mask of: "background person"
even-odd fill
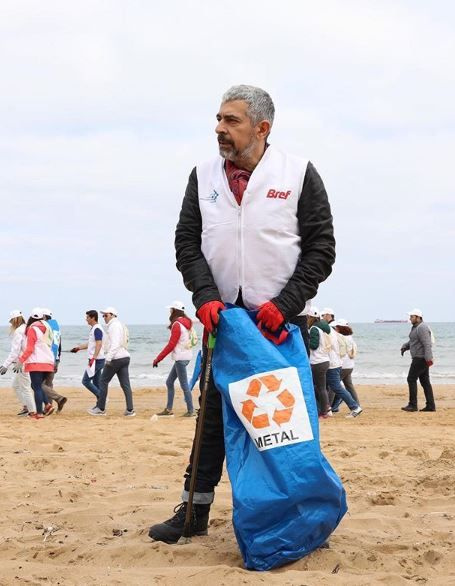
[[[159,363],[172,351],[171,357],[174,363],[166,381],[167,393],[167,403],[165,409],[156,415],[161,417],[172,416],[175,391],[174,385],[177,377],[184,395],[184,399],[187,407],[187,411],[183,416],[190,417],[195,416],[191,391],[189,387],[187,375],[187,367],[192,357],[192,352],[190,338],[190,333],[192,326],[192,321],[185,313],[185,307],[181,301],[174,301],[171,305],[166,308],[170,310],[169,322],[170,336],[168,343],[163,349],[153,362],[153,367],[157,367]]]
[[[360,404],[359,398],[353,383],[352,380],[352,374],[355,364],[354,358],[355,358],[357,351],[357,345],[352,336],[353,332],[351,327],[345,319],[339,318],[336,323],[335,329],[338,334],[338,339],[340,346],[343,346],[342,357],[341,381],[345,388],[349,391],[351,395],[358,404]],[[341,402],[340,398],[336,398],[333,407],[337,410]]]
[[[41,308],[34,308],[27,322],[25,333],[26,337],[26,346],[19,358],[19,362],[24,365],[25,372],[29,373],[35,400],[36,412],[32,417],[36,419],[41,419],[46,415],[53,413],[53,408],[42,387],[42,384],[46,373],[54,372],[55,364],[54,354],[51,349],[53,338],[51,330],[43,318],[43,312]]]
[[[132,392],[130,383],[129,372],[130,355],[127,349],[128,341],[128,337],[127,330],[118,318],[118,311],[113,307],[109,307],[101,312],[107,327],[105,351],[105,365],[102,371],[99,389],[99,395],[96,406],[88,410],[88,413],[92,415],[105,415],[105,409],[109,383],[116,374],[125,396],[126,408],[123,415],[134,417],[136,414],[134,410]]]
[[[85,319],[90,328],[88,339],[88,343],[78,345],[71,349],[71,353],[76,353],[83,349],[87,349],[88,357],[88,369],[94,373],[90,375],[86,368],[82,380],[82,384],[99,399],[100,393],[99,389],[102,371],[105,364],[105,357],[103,348],[104,330],[98,322],[98,312],[95,310],[87,310]]]
[[[68,399],[61,395],[54,390],[54,379],[56,372],[57,374],[61,356],[61,332],[59,324],[53,317],[52,311],[47,308],[42,308],[43,316],[52,332],[52,344],[51,349],[54,355],[55,362],[54,363],[55,367],[53,372],[46,373],[42,385],[44,391],[50,401],[54,401],[58,404],[57,413],[60,413]]]
[[[318,408],[319,415],[324,418],[332,416],[332,412],[327,391],[326,378],[326,374],[330,364],[329,356],[330,344],[330,327],[325,320],[321,320],[319,312],[316,307],[312,307],[307,314],[307,318],[309,329],[309,334],[310,362],[312,373],[313,382]]]
[[[409,341],[402,345],[401,350],[402,357],[406,351],[410,350],[412,360],[407,379],[409,391],[409,402],[402,410],[412,412],[418,410],[417,389],[417,380],[419,380],[423,388],[426,401],[426,406],[419,411],[428,412],[435,412],[436,410],[432,386],[430,381],[429,368],[433,365],[432,342],[432,338],[431,331],[427,324],[423,322],[423,312],[419,309],[414,309],[408,314],[412,327],[409,336]]]
[[[19,361],[19,357],[25,348],[26,342],[25,331],[26,327],[25,320],[22,314],[19,310],[12,310],[9,321],[10,327],[11,345],[10,352],[0,368],[0,374],[3,375],[7,372],[9,366],[13,365],[13,370],[15,374],[12,383],[13,388],[20,403],[22,408],[17,415],[21,416],[28,415],[32,416],[36,414],[36,409],[34,395],[30,383],[30,378],[23,370],[22,365]]]

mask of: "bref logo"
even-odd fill
[[[286,445],[313,440],[313,435],[297,369],[294,366],[254,375],[233,383],[229,383],[229,393],[234,408],[240,420],[245,427],[257,448],[261,451]]]
[[[291,190],[285,191],[281,191],[273,189],[269,189],[267,193],[267,198],[278,199],[286,199],[290,196],[291,192]]]

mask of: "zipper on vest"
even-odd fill
[[[244,275],[243,264],[243,246],[242,223],[242,205],[238,206],[237,231],[237,235],[238,257],[238,287],[241,291],[243,287],[243,279]]]

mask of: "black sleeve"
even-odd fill
[[[306,171],[301,195],[299,201],[297,213],[301,238],[301,253],[294,272],[286,285],[273,301],[288,321],[300,313],[304,308],[306,301],[315,297],[319,284],[325,280],[330,274],[335,260],[335,241],[333,227],[333,221],[326,191],[321,178],[313,165],[309,162]]]
[[[190,175],[183,202],[175,234],[176,263],[177,269],[181,272],[186,288],[193,293],[193,302],[197,310],[208,301],[217,300],[221,301],[220,295],[209,267],[201,249],[202,220],[199,206],[198,193],[198,186],[196,168],[194,168]]]

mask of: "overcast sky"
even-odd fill
[[[321,287],[315,304],[334,306],[337,315],[354,322],[385,318],[404,318],[406,310],[421,306],[428,321],[455,320],[454,234],[455,78],[455,3],[448,1],[248,1],[233,3],[210,1],[46,1],[0,0],[0,219],[0,320],[7,323],[9,310],[17,307],[28,313],[34,305],[50,306],[62,323],[82,324],[85,310],[114,304],[128,323],[163,323],[168,315],[163,306],[178,298],[191,306],[190,298],[174,265],[173,234],[188,176],[195,163],[216,154],[215,117],[223,92],[233,84],[244,83],[262,86],[273,97],[277,112],[270,142],[283,149],[311,160],[323,177],[332,205],[337,242],[337,259],[332,276]]]

